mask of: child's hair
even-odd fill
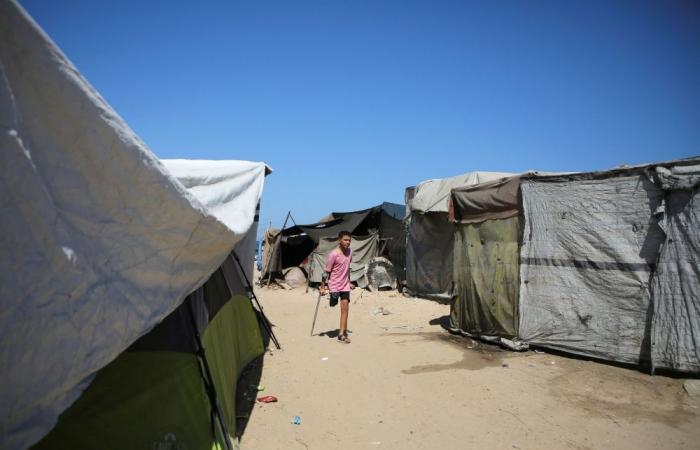
[[[342,230],[344,231],[340,231],[338,235],[338,239],[341,239],[346,236],[351,237],[351,233],[348,231]]]

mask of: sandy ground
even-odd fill
[[[398,294],[354,291],[350,309],[351,344],[341,344],[336,339],[339,310],[322,301],[313,338],[309,335],[317,296],[314,291],[262,289],[256,291],[283,349],[268,351],[264,357],[260,383],[266,387],[262,393],[279,397],[279,403],[255,404],[241,440],[242,449],[356,449],[367,448],[404,449],[700,449],[700,398],[689,397],[682,388],[683,379],[647,375],[638,371],[583,360],[530,351],[519,354],[450,334],[443,328],[450,307],[430,301],[406,298]],[[302,417],[300,426],[290,423],[295,415]],[[390,314],[378,312],[381,307]]]

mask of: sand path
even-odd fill
[[[261,381],[267,394],[278,396],[279,403],[255,404],[241,441],[242,448],[271,449],[433,449],[700,449],[700,398],[691,398],[684,392],[681,379],[647,375],[638,371],[532,351],[518,354],[447,333],[443,326],[450,307],[429,301],[409,299],[393,293],[371,293],[354,290],[350,311],[351,344],[339,344],[334,337],[340,311],[322,301],[313,338],[309,334],[317,294],[302,290],[262,289],[256,291],[284,349],[265,354]],[[302,418],[300,426],[289,423],[296,414]],[[391,314],[381,314],[380,307]]]

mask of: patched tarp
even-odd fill
[[[478,223],[486,220],[501,219],[517,216],[520,212],[520,201],[519,196],[520,176],[513,176],[473,186],[460,187],[452,190],[450,206],[449,205],[450,220],[456,222],[464,224],[469,223]]]
[[[454,188],[482,183],[514,175],[509,173],[495,172],[470,172],[465,174],[449,178],[428,180],[406,189],[405,198],[407,207],[406,228],[406,294],[446,302],[452,299],[453,227],[448,218],[450,192]]]
[[[652,360],[654,368],[663,368],[700,373],[700,195],[698,191],[700,184],[700,165],[690,167],[657,168],[656,175],[664,192],[664,205],[656,211],[660,218],[659,222],[665,235],[652,285],[654,316],[652,330]]]
[[[60,414],[80,396],[95,374],[170,313],[217,268],[252,225],[252,218],[231,228],[214,216],[179,183],[22,9],[13,1],[0,1],[0,126],[1,130],[0,175],[0,296],[2,300],[0,360],[0,449],[25,449],[50,431]],[[251,201],[246,210],[255,211],[257,195],[247,195],[248,184],[238,193]]]
[[[474,185],[512,176],[512,173],[474,171],[452,177],[423,181],[414,187],[408,188],[412,190],[410,199],[407,203],[408,209],[408,214],[419,213],[440,212],[445,214],[448,210],[448,204],[450,193],[452,189],[464,186]]]
[[[641,170],[629,173],[546,178],[523,180],[521,186],[524,220],[520,273],[520,338],[532,344],[588,356],[627,363],[639,363],[648,359],[651,319],[649,282],[664,234],[651,215],[662,203],[661,191]]]
[[[350,280],[357,283],[357,286],[363,288],[367,286],[366,271],[366,267],[370,260],[376,256],[378,251],[378,233],[373,235],[358,237],[353,236],[351,244],[352,254],[352,258],[350,266]],[[307,270],[309,282],[316,283],[321,282],[328,255],[338,246],[338,238],[323,238],[319,243],[310,256],[308,265],[304,268]]]
[[[518,336],[519,251],[520,221],[517,216],[504,219],[487,220],[480,223],[456,224],[454,244],[454,278],[456,286],[456,295],[451,304],[450,327],[456,331],[460,331],[476,336],[487,336],[514,339]]]

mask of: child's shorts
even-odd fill
[[[330,295],[330,305],[331,307],[335,307],[338,303],[339,299],[344,300],[349,300],[350,298],[350,292],[348,291],[341,291],[339,292],[331,292]]]

